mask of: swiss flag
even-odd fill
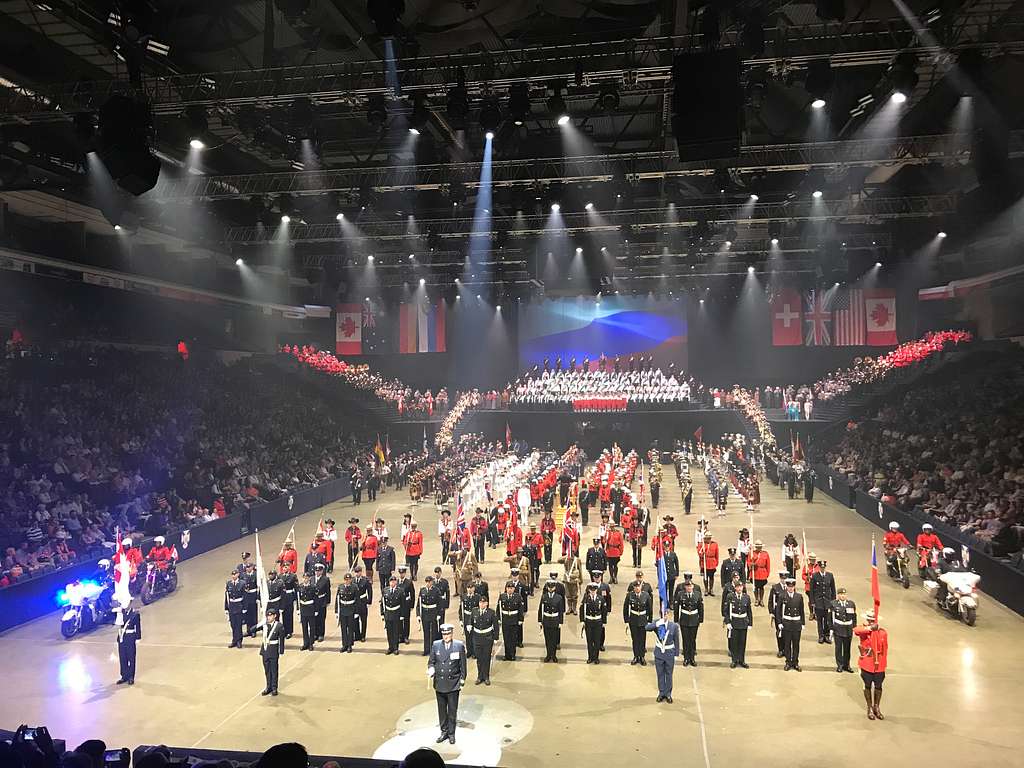
[[[880,289],[880,290],[865,290],[866,344],[872,346],[893,346],[898,344],[896,329],[896,303],[895,292],[891,290]]]
[[[785,288],[778,293],[771,303],[772,339],[773,346],[780,346],[801,345],[803,341],[802,306],[802,299],[799,292],[792,288]]]
[[[336,315],[336,354],[343,355],[362,355],[362,335],[363,309],[361,304],[338,304]]]

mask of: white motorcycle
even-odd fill
[[[61,634],[66,639],[70,639],[77,634],[114,620],[114,613],[110,605],[109,595],[111,591],[108,585],[92,580],[84,579],[67,584],[65,588],[58,593],[58,601],[65,609],[61,616]]]
[[[980,581],[980,575],[967,571],[951,571],[937,577],[946,586],[945,597],[939,601],[938,595],[940,590],[938,581],[930,580],[925,581],[925,586],[928,591],[929,596],[937,600],[939,607],[962,621],[969,626],[974,626],[976,621],[978,604],[977,585]]]

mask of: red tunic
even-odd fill
[[[507,555],[512,556],[517,555],[523,543],[523,535],[521,529],[517,526],[512,526],[507,529],[505,536]]]
[[[298,565],[298,554],[296,550],[291,549],[289,550],[282,550],[278,558],[278,562],[282,573],[297,573]]]
[[[761,580],[765,581],[769,580],[771,566],[769,552],[762,550],[754,550],[749,554],[748,564],[754,580]]]
[[[618,558],[622,556],[624,548],[624,540],[621,532],[617,530],[608,533],[605,544],[606,556],[610,558]]]
[[[708,571],[712,571],[717,569],[719,561],[718,542],[711,541],[700,544],[697,548],[697,552],[698,562],[701,568]]]
[[[371,532],[368,532],[362,542],[361,558],[366,559],[376,559],[378,548],[378,537]]]
[[[423,534],[418,530],[411,530],[406,536],[404,542],[405,551],[407,556],[418,556],[422,555],[423,549]]]
[[[853,629],[855,634],[859,639],[859,658],[858,663],[861,670],[871,673],[885,672],[887,667],[887,656],[888,646],[886,630],[881,628],[874,630],[867,626],[858,626]]]

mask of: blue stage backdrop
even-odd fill
[[[666,370],[670,363],[676,363],[677,370],[687,368],[687,329],[685,300],[663,300],[639,296],[633,297],[609,296],[599,302],[581,297],[540,301],[524,305],[520,311],[519,341],[521,366],[528,368],[540,364],[548,357],[553,367],[556,358],[561,357],[565,366],[574,356],[580,366],[586,357],[594,368],[602,352],[608,357],[638,355],[653,355],[656,365]]]

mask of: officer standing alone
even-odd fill
[[[850,654],[854,624],[856,620],[856,604],[851,600],[847,599],[847,591],[844,587],[837,590],[837,598],[831,602],[830,610],[832,629],[834,637],[836,666],[836,673],[846,672],[850,673],[854,671],[850,666]]]
[[[641,582],[632,582],[633,591],[626,596],[623,605],[623,620],[628,626],[632,641],[633,659],[630,664],[646,666],[646,626],[653,620],[653,602],[649,594],[643,589]]]
[[[394,573],[389,576],[388,586],[383,590],[380,601],[380,611],[384,625],[388,646],[387,655],[398,655],[401,636],[401,614],[403,599],[403,595],[397,587],[398,578]]]
[[[654,661],[659,693],[657,702],[673,703],[672,693],[674,667],[680,644],[680,628],[675,622],[667,618],[667,610],[658,621],[648,623],[644,629],[655,632]]]
[[[522,599],[516,591],[514,582],[508,580],[505,585],[505,591],[498,599],[498,613],[501,625],[501,630],[504,634],[504,661],[516,661],[517,640],[524,620],[525,609]]]
[[[123,607],[119,608],[116,620],[117,628],[117,641],[120,670],[120,677],[116,684],[123,684],[134,685],[136,670],[136,644],[142,637],[140,615],[132,607],[130,599]]]
[[[245,586],[241,581],[239,571],[236,569],[231,571],[231,576],[225,587],[224,610],[229,619],[232,636],[232,640],[228,648],[242,647],[243,634],[242,629],[245,608],[244,604],[245,598]]]
[[[805,616],[803,596],[795,591],[795,578],[789,576],[786,580],[786,589],[777,603],[775,619],[777,631],[781,633],[783,644],[783,650],[786,660],[785,671],[793,670],[802,671],[799,665],[800,642],[802,629],[805,623]]]
[[[417,616],[423,633],[423,656],[429,655],[433,642],[440,637],[440,620],[441,598],[434,583],[433,576],[428,575],[425,580],[425,586],[420,589],[416,610]]]
[[[745,669],[749,668],[745,660],[747,633],[752,624],[753,615],[751,598],[744,590],[744,584],[740,581],[735,581],[732,593],[723,605],[723,623],[726,628],[729,648],[731,659],[730,668],[741,667]]]
[[[441,626],[441,639],[434,642],[429,655],[427,673],[432,680],[437,702],[441,735],[436,740],[438,744],[446,740],[453,744],[457,741],[455,736],[460,692],[466,681],[467,671],[466,647],[461,641],[453,639],[453,625],[447,623]]]
[[[356,607],[358,592],[353,582],[351,573],[347,573],[343,576],[343,580],[336,593],[334,609],[339,623],[341,638],[340,653],[351,653],[356,635]]]
[[[697,635],[700,625],[704,619],[704,606],[702,596],[695,591],[695,585],[689,581],[682,584],[683,592],[678,598],[675,605],[676,624],[680,627],[682,639],[683,665],[696,666],[695,660]]]
[[[564,620],[565,608],[565,601],[555,590],[557,582],[548,580],[545,591],[538,604],[538,614],[537,619],[543,630],[546,650],[545,663],[557,663],[557,649],[560,642],[560,628]]]
[[[285,635],[283,626],[278,620],[278,610],[269,608],[266,613],[265,638],[260,651],[265,672],[266,686],[261,695],[278,695],[279,666],[279,658],[284,652],[284,645]]]

